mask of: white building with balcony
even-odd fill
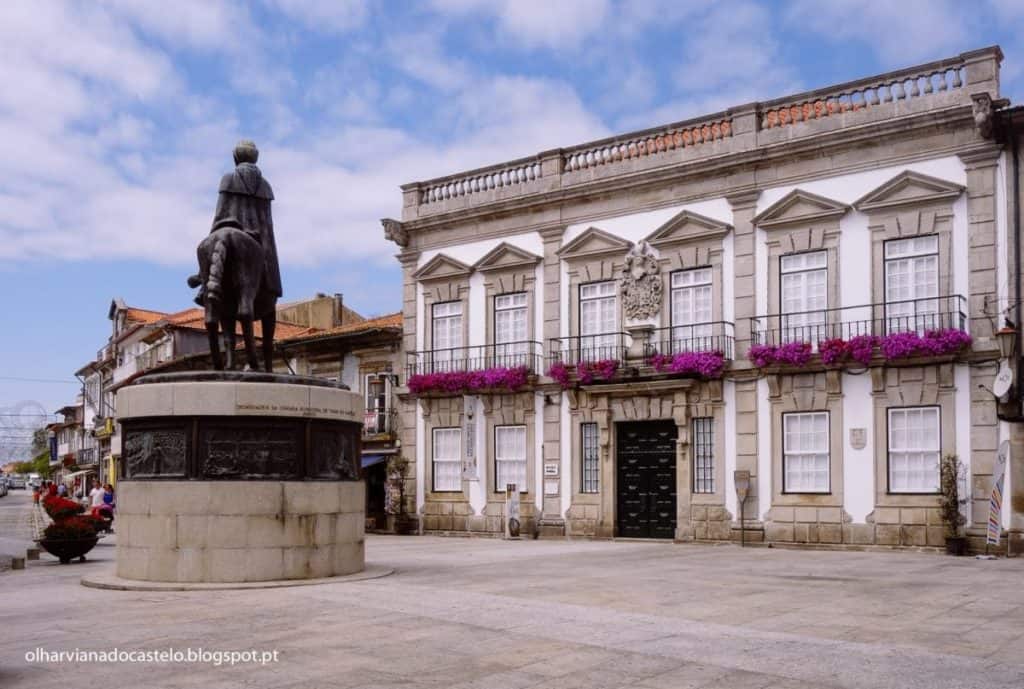
[[[404,270],[403,314],[407,372],[403,390],[402,450],[416,461],[411,487],[423,531],[501,533],[508,483],[520,490],[524,528],[550,535],[726,540],[745,539],[814,544],[940,546],[945,539],[939,511],[943,457],[955,455],[964,468],[959,487],[970,536],[983,535],[999,445],[1009,439],[1024,457],[1018,397],[1000,405],[990,390],[1001,359],[997,333],[1021,296],[1013,258],[1020,252],[1019,223],[1010,222],[1015,156],[1001,127],[1000,49],[993,47],[898,71],[458,174],[403,186],[402,219],[383,221]],[[1011,514],[1008,499],[1000,519],[1004,532],[1024,529],[1024,514]],[[749,476],[749,491],[741,504],[735,486],[737,474]],[[1010,479],[1007,490],[1024,496],[1024,482]]]

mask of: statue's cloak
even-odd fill
[[[283,295],[271,210],[271,203],[274,197],[271,187],[255,164],[249,163],[240,163],[233,172],[224,175],[220,183],[218,201],[213,223],[230,218],[237,219],[243,230],[257,238],[264,249],[265,263],[264,287],[277,298]]]

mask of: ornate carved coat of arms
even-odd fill
[[[657,314],[661,309],[663,293],[663,287],[658,259],[653,255],[650,247],[646,241],[640,241],[627,253],[622,271],[620,290],[623,297],[623,307],[627,318],[636,319],[648,318]]]

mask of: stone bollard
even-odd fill
[[[11,561],[11,570],[24,570],[26,566],[25,562],[25,558],[21,557],[14,557]]]

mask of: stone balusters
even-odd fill
[[[541,175],[541,164],[537,162],[527,162],[521,164],[470,175],[461,178],[445,180],[428,186],[422,190],[421,202],[426,204],[500,188],[521,185],[527,182],[538,179]]]
[[[908,73],[898,74],[891,77],[863,82],[833,93],[813,93],[795,102],[780,105],[768,104],[762,112],[761,129],[769,129],[822,118],[892,102],[930,97],[935,94],[947,91],[961,89],[964,82],[962,76],[964,68],[962,64],[928,67]]]
[[[572,171],[604,165],[630,159],[656,155],[669,151],[698,145],[731,137],[732,133],[732,123],[730,119],[716,120],[673,128],[661,133],[654,133],[631,139],[610,142],[596,146],[571,150],[566,152],[564,162],[566,171]]]

